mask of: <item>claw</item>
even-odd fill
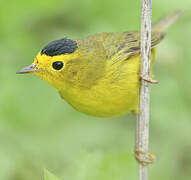
[[[135,157],[137,161],[143,165],[147,165],[152,163],[156,161],[156,159],[155,155],[152,155],[154,154],[144,152],[137,149],[135,151]],[[144,156],[147,154],[147,157]]]
[[[151,79],[153,78],[147,78],[143,75],[140,75],[140,78],[143,80],[148,82],[152,84],[157,84],[160,83],[156,80]]]

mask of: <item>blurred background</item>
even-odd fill
[[[133,155],[134,150],[135,118],[133,114],[119,118],[105,119],[90,117],[76,111],[60,98],[56,90],[34,75],[15,75],[16,71],[23,67],[32,63],[33,59],[40,49],[50,41],[64,37],[75,38],[82,38],[93,33],[114,31],[116,32],[140,29],[141,1],[123,0],[49,0],[43,1],[35,0],[31,1],[21,0],[1,1],[0,12],[0,180],[42,180],[43,171],[44,167],[66,180],[137,180],[138,168]],[[150,135],[150,151],[157,156],[157,162],[149,167],[151,179],[186,180],[191,179],[191,90],[191,53],[190,49],[191,41],[191,10],[191,1],[185,0],[180,1],[168,0],[153,0],[153,22],[162,17],[178,9],[186,10],[184,14],[169,30],[165,39],[158,47],[156,62],[154,66],[155,79],[159,81],[159,85],[151,85],[151,112]]]

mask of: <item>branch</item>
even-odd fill
[[[140,96],[140,103],[139,114],[137,115],[136,126],[136,143],[135,147],[136,149],[136,155],[139,165],[139,180],[148,180],[148,173],[149,153],[148,149],[149,145],[149,106],[150,102],[149,85],[150,76],[151,46],[151,29],[152,7],[152,0],[142,0],[142,8],[141,29],[141,77],[144,77],[141,79]]]

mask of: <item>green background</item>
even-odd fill
[[[103,119],[87,116],[74,110],[64,101],[60,98],[56,90],[35,76],[31,75],[15,75],[16,71],[23,67],[32,63],[33,59],[40,49],[50,41],[63,37],[82,38],[88,35],[99,32],[136,30],[140,28],[141,1],[125,0],[52,0],[41,1],[37,0],[30,1],[22,0],[1,1],[0,12],[0,138],[0,180],[42,180],[43,168],[46,168],[66,180],[137,180],[138,168],[133,156],[135,127],[135,117],[132,113],[123,117],[111,119]],[[191,113],[190,109],[191,103],[191,53],[190,48],[191,34],[191,1],[185,0],[180,1],[168,0],[153,0],[153,22],[158,19],[178,9],[184,9],[185,13],[169,30],[165,39],[158,47],[156,62],[154,66],[155,79],[159,81],[159,85],[151,85],[151,111],[150,134],[150,151],[157,156],[157,162],[149,167],[150,179],[155,180],[167,179],[172,180],[187,180],[191,178]]]

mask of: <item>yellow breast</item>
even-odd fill
[[[61,96],[70,104],[76,109],[81,112],[91,115],[99,117],[113,117],[122,115],[127,113],[132,110],[136,111],[138,110],[139,98],[140,78],[139,74],[140,70],[140,53],[139,55],[134,56],[127,60],[115,66],[111,66],[110,61],[107,62],[106,70],[102,78],[98,81],[96,85],[95,85],[90,88],[84,89],[79,89],[79,87],[73,87],[69,86],[66,88],[59,90]],[[151,59],[153,60],[155,52],[153,50]]]

